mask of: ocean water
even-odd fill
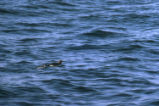
[[[159,32],[159,0],[0,0],[0,106],[159,106]],[[56,61],[63,60],[62,66],[56,67],[49,67],[41,69],[37,69],[38,66],[44,64]]]

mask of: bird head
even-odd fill
[[[60,64],[64,61],[61,60],[59,60],[58,63]]]

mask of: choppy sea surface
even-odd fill
[[[159,0],[0,0],[0,106],[159,106],[159,20]],[[60,67],[49,67],[41,69],[37,69],[38,66],[44,64],[60,60],[64,61]]]

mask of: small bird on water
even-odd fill
[[[45,64],[36,68],[44,68],[49,67],[53,67],[61,65],[63,61],[61,60],[60,60],[56,63]]]

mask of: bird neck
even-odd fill
[[[60,64],[63,62],[61,61],[57,62]]]

